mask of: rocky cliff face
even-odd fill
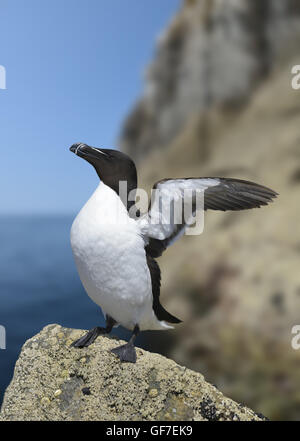
[[[227,106],[231,108],[245,102],[253,90],[270,72],[284,51],[286,56],[299,47],[300,13],[300,3],[294,0],[186,0],[178,14],[174,18],[166,31],[161,34],[157,48],[156,58],[148,68],[144,95],[126,121],[120,141],[122,149],[139,160],[154,148],[166,147],[183,128],[192,115],[215,106]]]
[[[184,237],[169,249],[159,261],[162,271],[162,302],[170,312],[183,319],[184,323],[150,343],[148,347],[156,350],[193,369],[202,372],[225,393],[250,405],[272,419],[299,419],[300,352],[291,348],[291,327],[300,323],[300,241],[300,92],[291,88],[291,66],[300,63],[299,46],[299,2],[280,0],[203,1],[187,1],[160,39],[157,55],[149,70],[145,93],[126,123],[121,145],[139,161],[140,186],[150,189],[155,181],[165,177],[201,176],[228,176],[257,181],[279,192],[279,197],[271,206],[241,213],[206,213],[204,233],[199,237]]]
[[[83,331],[66,329],[56,325],[49,325],[38,334],[26,342],[17,362],[13,379],[6,392],[0,415],[0,421],[42,421],[96,421],[100,420],[111,421],[124,421],[159,420],[166,421],[215,420],[252,421],[265,419],[249,409],[225,397],[214,387],[206,383],[202,375],[191,371],[161,356],[138,349],[138,359],[136,364],[122,363],[109,351],[119,343],[110,338],[102,337],[89,347],[81,350],[70,348],[71,342],[82,335]]]

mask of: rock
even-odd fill
[[[298,55],[275,69],[271,76],[252,96],[251,101],[237,117],[228,114],[218,118],[212,111],[206,118],[208,134],[205,147],[199,131],[201,116],[193,118],[175,141],[162,151],[149,153],[139,166],[140,186],[149,189],[154,182],[164,177],[201,176],[229,176],[259,182],[279,191],[279,197],[268,207],[241,212],[206,212],[204,233],[198,237],[184,236],[168,249],[158,261],[162,271],[161,302],[166,309],[184,321],[164,342],[165,335],[151,343],[152,349],[195,371],[201,371],[207,379],[237,401],[246,401],[248,405],[272,419],[299,420],[298,396],[300,351],[291,348],[292,326],[299,324],[300,296],[300,280],[299,263],[300,249],[299,162],[300,154],[299,139],[300,93],[291,88],[290,67],[300,62]],[[201,149],[207,150],[207,155],[201,154]]]
[[[83,334],[84,331],[67,329],[55,324],[46,327],[38,334],[27,341],[24,345],[16,365],[13,379],[6,391],[0,416],[0,421],[35,420],[106,420],[110,421],[127,420],[257,420],[264,419],[251,410],[225,397],[213,386],[207,383],[202,375],[185,368],[162,356],[137,349],[138,359],[136,364],[121,363],[109,350],[122,343],[114,338],[100,337],[92,346],[80,350],[70,347],[70,343]]]

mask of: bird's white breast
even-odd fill
[[[138,323],[141,329],[159,329],[163,327],[153,314],[152,305],[152,290],[150,274],[147,266],[143,240],[137,222],[129,217],[126,209],[118,195],[105,184],[101,183],[97,189],[75,218],[71,230],[71,244],[76,264],[80,277],[85,289],[94,302],[101,306],[103,312],[109,315],[122,325],[131,330]]]

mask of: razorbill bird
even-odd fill
[[[128,343],[112,350],[121,361],[136,362],[135,339],[140,330],[164,330],[172,328],[171,324],[179,323],[180,320],[166,311],[160,302],[160,284],[161,280],[160,269],[155,259],[187,229],[187,222],[177,223],[170,221],[167,226],[160,212],[162,205],[179,200],[183,205],[187,202],[185,189],[204,192],[204,210],[241,210],[267,205],[278,194],[267,187],[252,182],[236,179],[212,177],[200,178],[164,179],[156,183],[153,188],[160,191],[161,204],[151,203],[147,212],[139,217],[130,215],[134,201],[128,201],[129,192],[137,190],[137,172],[133,160],[125,154],[116,150],[95,148],[82,143],[71,145],[70,150],[93,166],[100,180],[100,184],[74,220],[71,230],[71,246],[80,278],[87,293],[94,302],[100,306],[106,318],[106,328],[96,327],[90,330],[86,335],[74,342],[73,346],[81,348],[92,344],[100,334],[108,334],[114,326],[120,325],[132,331],[132,336]],[[118,184],[122,181],[127,183],[127,200],[121,199]]]

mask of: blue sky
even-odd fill
[[[7,90],[0,90],[0,146],[1,150],[0,173],[1,196],[0,201],[0,214],[61,213],[74,213],[82,206],[97,184],[97,176],[88,164],[71,154],[67,149],[71,144],[78,141],[101,147],[117,147],[116,143],[122,122],[141,93],[143,86],[143,72],[153,56],[156,38],[182,3],[178,0],[0,0],[0,65],[5,66],[7,78]]]

